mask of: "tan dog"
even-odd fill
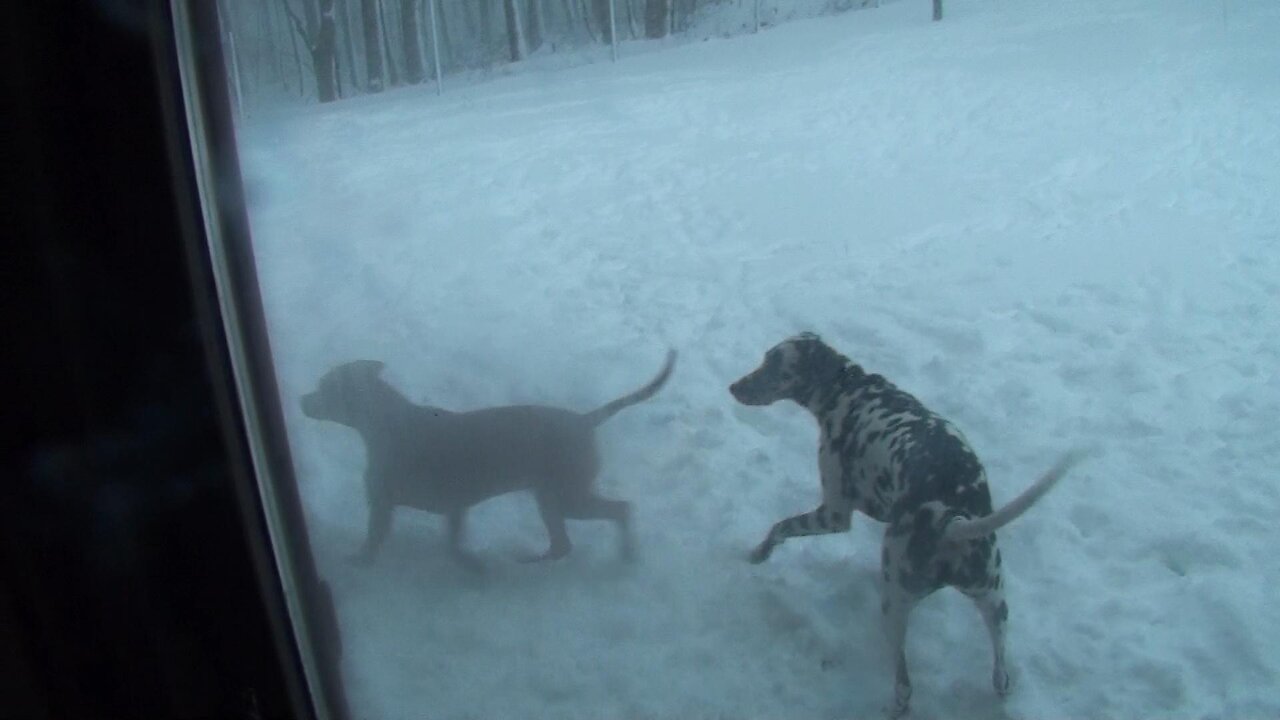
[[[548,551],[529,560],[561,558],[571,550],[564,519],[608,519],[618,524],[622,556],[633,556],[629,503],[599,497],[592,486],[601,466],[594,440],[594,428],[622,409],[652,397],[670,378],[676,355],[672,350],[659,374],[643,388],[585,414],[546,406],[506,406],[459,413],[412,403],[381,378],[382,362],[362,360],[332,368],[320,381],[317,389],[300,400],[307,417],[340,423],[359,431],[368,451],[365,481],[369,506],[368,534],[354,562],[371,563],[389,531],[394,507],[404,506],[446,515],[451,554],[467,568],[477,570],[480,564],[462,549],[466,509],[484,500],[516,490],[532,490],[551,541]]]

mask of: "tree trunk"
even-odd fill
[[[410,84],[418,84],[423,81],[424,75],[417,17],[417,0],[402,0],[401,7],[402,42],[405,56],[405,81]]]
[[[385,12],[382,0],[377,1],[380,24],[382,31],[383,49],[386,54],[386,66],[387,78],[392,86],[398,86],[400,82],[398,71],[392,50],[390,35],[390,26],[386,23]]]
[[[669,15],[671,14],[670,0],[647,0],[645,8],[645,29],[646,37],[656,39],[666,37],[670,21]]]
[[[430,30],[430,39],[433,61],[432,66],[436,84],[436,95],[442,94],[442,78],[443,72],[440,34],[437,15],[437,0],[426,0],[425,18]]]
[[[267,5],[262,8],[265,25],[265,32],[268,39],[268,49],[271,59],[271,66],[276,79],[284,80],[284,71],[282,59],[283,51],[278,45],[275,21],[275,12],[271,5]]]
[[[529,0],[529,12],[527,37],[528,43],[528,51],[532,53],[537,51],[542,46],[544,33],[543,22],[543,14],[541,8],[541,4],[542,0]]]
[[[610,43],[611,39],[609,23],[609,0],[592,0],[591,7],[591,12],[592,18],[596,32],[604,43]]]
[[[933,0],[933,21],[941,21],[943,18],[943,13],[942,0]]]
[[[463,43],[474,45],[478,42],[474,39],[480,37],[482,30],[479,26],[479,21],[477,17],[477,6],[474,1],[462,4],[458,11],[461,16],[461,25],[458,29],[460,36],[464,38]],[[447,5],[442,4],[442,16],[447,15],[448,11]]]
[[[306,37],[313,39],[317,37],[319,21],[315,4],[315,0],[303,0],[302,4],[304,12]]]
[[[491,0],[470,0],[477,5],[479,12],[479,30],[482,46],[486,51],[486,57],[495,50],[496,44],[493,40],[492,25],[492,15]]]
[[[298,78],[298,82],[300,95],[305,94],[304,85],[304,80],[302,63],[297,41],[298,40],[297,33],[289,33]]]
[[[379,28],[377,13],[377,0],[360,0],[366,61],[367,79],[367,90],[373,94],[384,89],[383,71]]]
[[[260,86],[262,73],[272,71],[272,62],[275,55],[275,43],[267,28],[269,17],[269,8],[265,5],[255,11],[253,19],[261,38],[260,42],[255,44],[251,61],[253,67],[255,88]],[[238,10],[232,15],[232,7],[220,0],[216,4],[220,18],[219,25],[228,35],[234,33],[242,36],[248,29],[243,27],[247,22]]]
[[[515,0],[504,0],[504,11],[511,62],[519,62],[524,56],[522,31]]]
[[[438,31],[439,46],[441,58],[442,70],[454,67],[458,64],[454,55],[453,41],[451,39],[450,31],[447,19],[448,14],[443,7],[437,7]],[[431,2],[436,2],[436,0],[428,0]]]
[[[561,33],[567,35],[566,39],[573,38],[577,35],[577,29],[579,18],[579,13],[578,0],[562,0],[562,9],[565,20]]]
[[[302,38],[311,56],[313,71],[317,87],[317,98],[319,102],[329,102],[337,99],[336,82],[336,50],[333,6],[335,0],[317,0],[319,8],[312,4],[313,0],[303,0],[304,12],[310,24],[314,19],[314,25],[306,26],[297,16],[289,5],[287,0],[282,0],[282,4],[293,24],[296,34]]]
[[[638,15],[635,9],[634,0],[624,0],[627,12],[628,28],[628,37],[633,40],[640,37],[640,31],[636,23],[636,19]]]
[[[592,43],[596,43],[603,42],[597,31],[597,27],[593,23],[594,18],[588,5],[588,0],[578,0],[577,14]]]
[[[336,34],[334,14],[334,0],[319,0],[320,13],[316,38],[311,48],[317,83],[317,94],[319,102],[330,102],[338,98],[336,87]]]
[[[671,33],[683,32],[689,28],[697,8],[697,0],[670,0],[673,6],[672,13],[672,24]]]
[[[349,82],[354,90],[359,90],[356,74],[356,56],[352,37],[350,13],[348,4],[349,0],[337,0],[336,5],[338,15],[341,19],[341,25],[344,55],[347,65],[347,71]]]

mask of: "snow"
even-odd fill
[[[413,89],[251,117],[240,131],[254,240],[292,446],[319,566],[336,591],[353,715],[363,718],[825,718],[881,716],[892,695],[891,665],[880,630],[876,582],[881,526],[860,515],[849,534],[790,540],[760,567],[744,559],[774,521],[818,505],[814,421],[798,406],[739,407],[725,389],[782,337],[808,329],[956,422],[985,461],[998,505],[1011,498],[1073,446],[1103,449],[1003,533],[1015,693],[1003,703],[992,693],[987,635],[971,603],[948,589],[914,611],[908,641],[915,718],[1280,718],[1279,438],[1280,122],[1280,3],[1268,0],[950,0],[944,23],[930,23],[928,0],[904,0],[875,9],[784,24],[754,35],[689,44],[624,44],[619,63],[519,72],[457,87]],[[512,559],[547,542],[531,498],[505,495],[472,510],[468,542],[489,570],[474,578],[447,559],[442,518],[403,509],[376,565],[361,569],[344,561],[364,537],[363,448],[354,431],[304,418],[296,402],[330,366],[361,357],[386,361],[386,378],[412,399],[458,410],[533,401],[587,411],[648,381],[669,346],[681,352],[673,379],[659,395],[601,426],[602,494],[633,501],[642,561],[622,564],[608,523],[570,523],[575,554],[554,564],[522,565]]]

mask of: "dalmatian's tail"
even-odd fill
[[[656,377],[643,387],[636,391],[613,401],[599,408],[583,415],[593,427],[602,423],[624,408],[648,399],[658,392],[670,377],[678,353],[673,349],[668,351],[664,365]]]
[[[944,531],[946,540],[957,542],[977,539],[985,537],[1019,517],[1056,484],[1070,469],[1084,458],[1088,453],[1083,450],[1073,450],[1065,455],[1030,487],[1017,497],[991,514],[980,518],[958,518],[949,523]]]

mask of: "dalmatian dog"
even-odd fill
[[[987,627],[994,652],[993,685],[1002,698],[1011,690],[1005,658],[1005,632],[1008,610],[1003,594],[1001,560],[994,531],[1018,517],[1057,482],[1081,456],[1077,451],[1066,455],[1019,497],[994,512],[984,469],[962,434],[952,425],[880,375],[868,373],[809,332],[779,342],[765,354],[763,365],[732,384],[729,391],[742,404],[760,406],[788,398],[811,411],[820,426],[819,467],[823,501],[816,510],[778,521],[748,558],[753,563],[763,563],[786,538],[849,531],[854,510],[887,524],[882,551],[882,614],[896,667],[893,718],[907,712],[912,691],[904,646],[909,613],[919,601],[944,586],[954,587],[974,601]]]

